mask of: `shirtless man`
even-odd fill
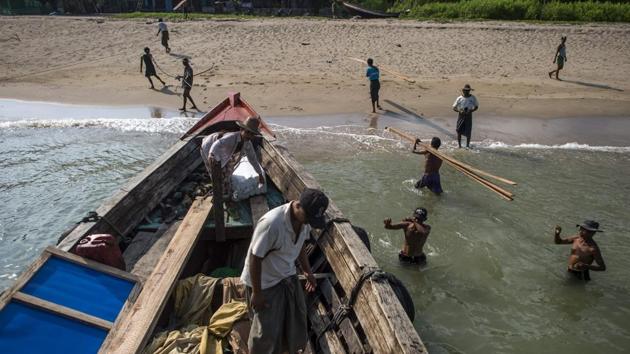
[[[419,189],[426,187],[434,193],[440,195],[443,191],[441,186],[439,170],[440,170],[443,161],[438,157],[426,150],[420,151],[416,151],[417,145],[421,141],[417,139],[413,148],[412,153],[425,155],[425,163],[424,167],[425,169],[424,174],[421,179],[416,182],[415,188]],[[437,137],[433,137],[431,141],[431,147],[437,150],[441,145],[441,140]]]
[[[426,264],[426,256],[423,251],[423,247],[429,235],[431,229],[430,225],[424,223],[427,219],[428,214],[425,208],[420,207],[415,210],[412,217],[403,219],[402,222],[393,225],[390,217],[384,220],[385,229],[395,230],[396,229],[403,229],[405,236],[403,247],[399,254],[399,258],[400,262],[411,264]]]
[[[604,232],[598,228],[600,223],[590,220],[586,220],[582,224],[576,225],[579,229],[578,235],[565,238],[559,237],[562,230],[560,226],[555,226],[554,240],[555,244],[571,244],[572,246],[568,262],[568,272],[579,280],[590,281],[590,276],[589,271],[605,271],[606,267],[598,245],[593,239],[596,232]],[[593,262],[597,263],[594,266]]]

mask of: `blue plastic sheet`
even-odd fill
[[[117,316],[135,284],[132,282],[93,270],[53,256],[44,264],[21,290],[25,293],[90,315],[114,322]]]
[[[105,330],[90,326],[82,323],[16,302],[10,302],[0,313],[0,353],[7,354],[41,353],[54,354],[80,354],[97,353],[107,334]]]

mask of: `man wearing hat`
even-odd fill
[[[595,233],[604,231],[599,228],[599,223],[592,220],[587,220],[580,224],[576,225],[579,229],[578,234],[567,238],[559,237],[562,230],[560,226],[555,226],[554,239],[555,244],[571,244],[572,246],[568,262],[568,273],[581,280],[590,281],[590,270],[597,271],[606,271],[606,266],[597,243],[593,239]],[[593,262],[597,263],[594,266]]]
[[[469,84],[465,84],[462,90],[462,95],[457,98],[453,105],[453,110],[459,113],[456,127],[459,148],[461,148],[461,136],[464,135],[467,139],[466,147],[468,148],[470,144],[472,125],[472,113],[478,109],[479,104],[475,96],[471,94],[472,89]]]
[[[184,66],[184,74],[181,76],[177,76],[177,79],[182,79],[183,96],[182,94],[183,100],[183,106],[179,109],[182,111],[186,111],[186,104],[188,99],[192,104],[192,109],[199,110],[196,106],[190,94],[191,89],[193,84],[193,70],[188,59],[189,58],[183,58],[182,62]]]
[[[426,256],[423,251],[423,247],[426,242],[432,227],[425,223],[429,214],[426,209],[420,206],[419,208],[415,209],[412,217],[403,219],[400,223],[392,224],[391,217],[384,220],[384,228],[393,230],[398,229],[403,229],[405,238],[404,239],[403,248],[399,254],[399,261],[403,263],[414,264],[426,264]]]
[[[262,216],[255,228],[248,251],[241,278],[246,287],[251,323],[248,345],[250,353],[295,353],[305,349],[307,338],[307,311],[303,291],[298,278],[295,264],[297,260],[306,278],[305,289],[309,292],[315,291],[316,283],[303,244],[308,238],[312,228],[324,228],[326,224],[324,213],[328,206],[329,201],[325,194],[319,190],[307,188],[301,194],[299,200],[294,200],[271,210]]]
[[[204,137],[201,144],[201,155],[209,175],[212,176],[212,170],[216,168],[221,169],[223,178],[223,191],[224,195],[231,195],[230,177],[243,156],[247,156],[247,159],[259,176],[259,183],[265,183],[263,171],[251,140],[262,136],[259,129],[261,123],[259,117],[248,117],[244,122],[236,121],[241,131],[233,132],[217,132]]]

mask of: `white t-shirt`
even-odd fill
[[[475,107],[479,106],[478,102],[475,96],[473,95],[468,96],[470,97],[465,97],[462,95],[458,97],[457,98],[452,107],[457,109],[457,111],[461,112],[465,109],[463,108],[467,108],[471,110]]]
[[[167,26],[165,22],[158,22],[158,26],[159,30],[163,32],[168,31],[168,30]]]
[[[271,210],[261,217],[254,231],[245,262],[244,268],[241,277],[241,281],[252,288],[252,282],[249,269],[251,254],[263,259],[261,273],[261,289],[267,289],[277,284],[283,279],[296,274],[295,262],[301,251],[304,242],[309,236],[311,228],[308,224],[302,226],[300,233],[296,236],[293,230],[290,213],[292,201]]]

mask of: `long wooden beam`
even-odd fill
[[[426,353],[426,349],[390,285],[387,281],[371,279],[365,282],[359,293],[353,308],[370,345],[375,353]],[[378,268],[378,265],[349,223],[334,222],[327,232],[314,231],[318,244],[328,261],[345,293],[349,294],[359,279],[363,271]],[[305,187],[322,188],[283,147],[265,141],[263,147],[263,165],[274,183],[288,199],[297,199]],[[328,218],[339,218],[344,216],[331,200],[326,214]]]
[[[415,83],[416,81],[402,74],[382,66],[383,65],[378,65],[379,69],[383,71],[393,75],[401,79],[410,83]],[[351,57],[347,57],[348,59],[368,65],[366,61],[358,58]]]
[[[146,344],[166,303],[198,240],[204,225],[209,216],[212,205],[212,198],[199,198],[194,201],[176,233],[153,271],[144,284],[142,289],[135,302],[128,311],[120,314],[99,352],[101,354],[134,354],[140,352]]]

